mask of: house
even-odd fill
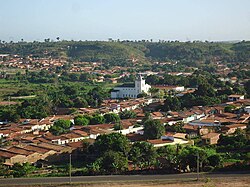
[[[7,150],[0,149],[0,158],[2,158],[4,162],[5,165],[12,165],[16,163],[23,163],[27,162],[27,159],[25,155],[21,154],[17,154]]]
[[[45,158],[49,156],[58,153],[54,150],[51,150],[51,149],[38,146],[35,144],[29,144],[24,147],[22,148],[29,151],[33,151],[39,153],[40,155],[40,159],[47,159]]]
[[[246,106],[244,109],[245,112],[249,114],[250,114],[250,106]]]
[[[144,129],[144,127],[139,125],[138,126],[134,124],[136,124],[136,121],[128,119],[124,120],[121,120],[121,124],[123,128],[123,129],[115,131],[124,135],[126,135],[132,133],[138,133],[136,132],[140,131]]]
[[[163,136],[159,139],[149,140],[146,141],[148,142],[152,144],[153,144],[154,147],[162,147],[168,145],[185,144],[189,144],[190,142],[185,138],[186,136],[186,134],[182,133],[175,133],[177,134],[172,134]]]
[[[234,101],[243,100],[244,99],[244,95],[229,95],[228,98],[229,101]]]
[[[219,139],[220,135],[219,133],[209,133],[205,135],[204,135],[201,137],[202,139],[203,144],[208,145],[218,144],[217,143]]]
[[[42,157],[41,154],[38,153],[32,150],[28,150],[24,149],[21,147],[15,146],[13,146],[9,148],[8,151],[10,151],[18,155],[25,155],[26,157],[26,161],[30,163],[34,163]]]
[[[154,88],[158,88],[156,89],[162,90],[166,92],[173,91],[178,92],[182,92],[186,89],[185,88],[184,86],[176,86],[162,85],[156,85],[152,87]]]
[[[184,120],[182,120],[184,123],[188,123],[195,120],[201,119],[201,118],[205,117],[205,113],[201,110],[187,110],[179,112],[178,116],[182,118]]]
[[[99,135],[104,134],[108,134],[113,132],[113,126],[115,125],[111,124],[99,124],[97,125],[93,125],[85,126],[81,129],[84,131],[88,134],[90,139],[96,139]]]
[[[151,86],[145,83],[145,79],[143,79],[141,75],[140,75],[136,78],[135,83],[129,84],[124,84],[120,86],[114,88],[111,92],[111,98],[115,99],[120,98],[137,98],[138,94],[144,93],[148,94],[151,87]]]
[[[232,134],[233,133],[238,129],[242,129],[242,130],[247,128],[247,124],[230,124],[232,125],[227,125],[222,127],[221,129],[223,133],[228,134]]]

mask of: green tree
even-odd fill
[[[250,80],[248,80],[244,85],[244,87],[249,98],[250,96]]]
[[[120,114],[119,114],[121,119],[127,119],[136,118],[136,113],[133,111],[127,110],[123,110],[125,111],[120,112]]]
[[[179,162],[177,152],[178,149],[177,146],[169,145],[167,146],[161,147],[157,149],[157,152],[159,156],[160,157],[164,159],[164,161],[162,165],[162,168],[166,169],[171,172],[177,171],[178,169],[178,164]]]
[[[5,121],[18,122],[20,118],[20,115],[18,114],[16,106],[12,106],[8,107],[1,107],[0,110],[0,121]]]
[[[96,115],[93,115],[90,121],[91,126],[92,125],[101,124],[105,123],[105,119],[104,116],[98,114],[94,114]]]
[[[77,115],[79,116],[74,117],[74,124],[77,125],[81,125],[85,126],[89,124],[90,121],[88,121],[90,120],[81,115]]]
[[[73,100],[74,104],[74,107],[79,108],[89,107],[88,106],[88,102],[83,98],[77,97],[77,98]]]
[[[159,120],[147,120],[146,122],[145,120],[144,127],[144,134],[145,138],[150,139],[157,139],[161,138],[162,134],[163,136],[165,132],[165,128],[164,127]]]
[[[102,155],[104,152],[109,151],[121,152],[122,153],[125,155],[127,155],[129,150],[129,142],[127,138],[123,135],[119,133],[113,133],[109,134],[105,134],[98,136],[94,144],[94,149],[98,155]]]
[[[106,173],[116,173],[114,174],[120,173],[127,170],[128,168],[128,160],[126,156],[120,152],[110,151],[108,151],[104,153],[104,154],[101,158],[101,167],[105,172]]]
[[[236,107],[233,105],[228,105],[224,108],[224,112],[229,112],[229,113],[233,112],[233,111]]]
[[[173,132],[175,132],[182,133],[186,131],[183,129],[184,123],[182,122],[178,122],[172,125],[166,125],[166,130]]]
[[[207,158],[210,166],[216,167],[221,165],[222,163],[222,158],[219,154],[215,154],[213,155],[212,155]]]
[[[147,142],[135,142],[132,146],[130,151],[129,154],[129,161],[130,159],[133,163],[134,167],[136,167],[136,166],[142,169],[144,168],[148,168],[153,165],[156,161],[157,154],[155,149],[152,144],[151,144]]]
[[[214,97],[215,95],[215,91],[213,87],[209,84],[207,83],[202,83],[204,84],[200,84],[198,87],[198,88],[194,93],[198,96],[205,96]]]
[[[113,128],[115,129],[113,130],[122,130],[123,128],[122,124],[120,123],[116,123]]]
[[[71,126],[71,122],[70,120],[66,120],[60,119],[56,121],[55,121],[53,125],[49,130],[53,135],[58,135],[63,134],[69,132]]]
[[[19,163],[15,163],[11,168],[12,172],[11,174],[15,177],[22,177],[26,176],[35,170],[36,168],[28,163],[21,164]]]
[[[104,115],[104,116],[106,123],[115,123],[120,121],[120,119],[119,115],[118,115],[114,113],[108,113]]]
[[[181,103],[177,97],[174,97],[168,96],[164,102],[163,110],[166,111],[172,110],[173,111],[177,111],[181,109]]]

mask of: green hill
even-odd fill
[[[18,54],[22,56],[32,55],[35,57],[42,57],[65,58],[73,61],[75,60],[92,62],[101,61],[113,65],[127,65],[131,63],[131,59],[138,59],[139,64],[152,61],[180,61],[178,62],[188,65],[193,63],[191,62],[221,61],[232,62],[250,62],[250,42],[243,41],[238,43],[220,42],[180,42],[176,41],[166,42],[157,42],[141,41],[137,42],[129,41],[114,42],[96,41],[69,41],[51,42],[48,41],[44,42],[36,42],[0,43],[0,54]]]

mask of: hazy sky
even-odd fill
[[[182,40],[182,41],[191,40],[250,40],[250,0],[0,0],[0,40],[11,41],[9,40],[17,41],[23,39],[28,41],[37,40],[42,40],[45,38],[55,39],[58,35],[61,39],[88,40],[107,40],[108,38],[119,39],[147,39]]]

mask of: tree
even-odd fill
[[[104,116],[97,114],[96,114],[93,116],[92,117],[90,121],[91,126],[92,125],[101,124],[105,123],[105,119]]]
[[[159,84],[159,77],[155,75],[150,75],[148,76],[147,76],[146,80],[145,80],[147,84],[154,85]]]
[[[9,106],[11,107],[6,107],[2,108],[1,106],[0,111],[0,121],[5,121],[18,122],[20,118],[20,116],[17,111],[17,107],[15,106]]]
[[[79,108],[88,107],[88,102],[83,98],[77,97],[77,98],[73,100],[74,104],[74,107]]]
[[[56,121],[55,121],[53,125],[49,130],[53,135],[58,135],[63,134],[69,132],[69,130],[71,126],[71,122],[70,120],[66,120],[60,119]]]
[[[212,155],[209,157],[208,158],[209,165],[214,167],[219,166],[222,164],[222,158],[219,154],[216,154]]]
[[[149,89],[149,93],[153,96],[156,96],[157,93],[159,93],[159,89],[157,88],[152,87]]]
[[[113,130],[122,130],[123,128],[122,124],[120,123],[116,123],[113,128],[115,129]]]
[[[115,123],[120,121],[120,119],[119,115],[118,115],[114,113],[108,113],[104,115],[104,116],[106,123]]]
[[[250,80],[248,80],[244,85],[244,87],[248,96],[250,97]]]
[[[102,168],[105,172],[106,173],[114,173],[116,174],[127,170],[128,168],[128,160],[126,156],[120,152],[116,152],[111,150],[106,152],[105,152],[103,156],[99,159],[101,159],[101,170]]]
[[[28,100],[24,100],[26,101],[22,102],[21,106],[19,106],[17,110],[19,115],[23,118],[37,119],[41,119],[45,117],[46,117],[52,113],[52,103],[48,96],[49,95],[43,95],[39,96],[34,99]]]
[[[119,114],[121,119],[128,119],[135,118],[136,117],[136,113],[133,111],[127,110],[123,110],[125,111],[120,112],[120,114]]]
[[[122,153],[125,155],[127,155],[129,150],[129,142],[126,136],[123,135],[119,133],[113,133],[109,134],[105,134],[98,136],[94,144],[94,149],[98,155],[102,155],[104,152],[109,151],[121,152]]]
[[[198,88],[194,93],[198,96],[205,96],[214,97],[215,95],[215,91],[213,87],[209,84],[207,83],[202,83],[204,84],[200,84],[198,87]]]
[[[178,122],[174,124],[170,126],[171,125],[166,125],[166,130],[173,132],[176,132],[181,133],[185,132],[185,129],[183,129],[184,123],[182,122]]]
[[[224,108],[224,112],[228,112],[231,113],[236,107],[233,105],[228,105]]]
[[[163,136],[165,132],[165,128],[164,127],[159,120],[154,120],[150,119],[146,121],[145,120],[144,127],[144,134],[145,138],[150,139],[157,139],[161,138],[162,134]]]
[[[4,161],[1,157],[0,162],[0,176],[7,176],[11,173],[10,172],[9,168],[5,165],[3,163]]]
[[[20,163],[16,163],[11,167],[12,173],[12,175],[15,177],[20,177],[27,176],[27,175],[35,170],[35,167],[29,164],[30,163],[25,163],[21,165]]]
[[[81,125],[85,126],[89,124],[90,121],[88,121],[90,120],[81,115],[79,115],[75,117],[74,120],[74,124],[77,125]]]
[[[103,101],[107,96],[107,94],[104,90],[104,89],[99,86],[100,87],[96,87],[89,91],[88,94],[89,100],[88,98],[89,105],[96,107],[100,106]]]
[[[164,158],[165,161],[162,166],[163,168],[169,170],[167,171],[173,172],[177,170],[178,168],[178,163],[177,150],[180,149],[176,147],[178,146],[170,145],[166,145],[168,146],[161,147],[157,149],[157,154],[158,152],[159,157]]]
[[[181,103],[177,97],[172,97],[168,96],[164,102],[163,109],[164,111],[168,111],[171,110],[176,111],[180,110],[181,106]]]
[[[143,92],[139,94],[138,93],[137,98],[141,98],[149,96],[144,92]]]
[[[129,161],[130,159],[133,163],[135,167],[137,166],[141,168],[147,168],[153,165],[156,161],[157,154],[155,149],[152,144],[151,144],[147,142],[135,142],[132,146],[130,151],[129,154]]]

